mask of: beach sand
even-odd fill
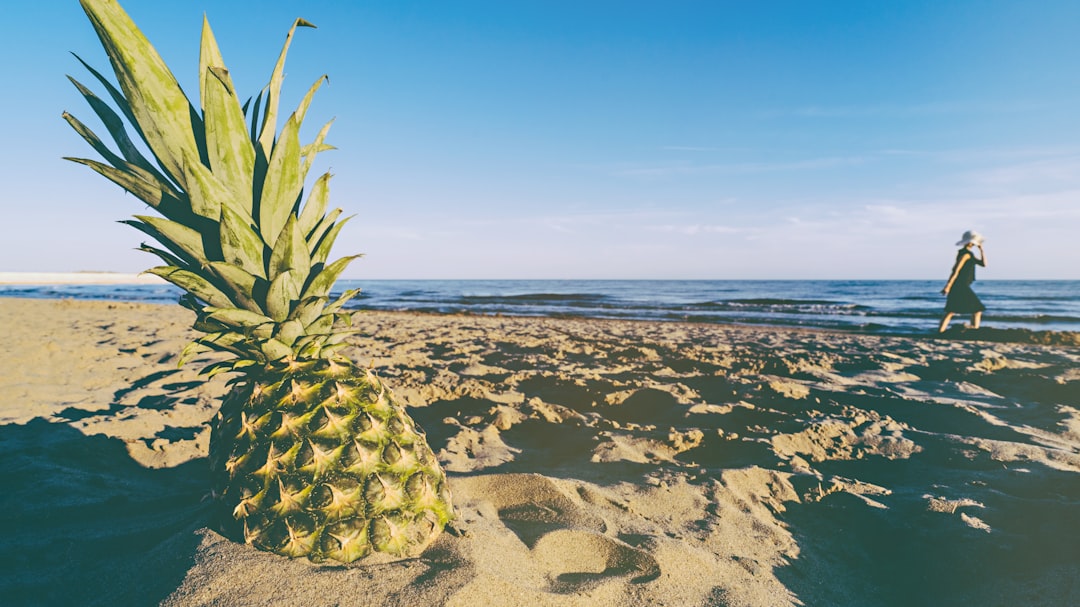
[[[189,311],[173,306],[102,302],[0,299],[5,348],[0,349],[0,512],[0,594],[5,605],[347,605],[400,606],[849,605],[1078,605],[1080,596],[1080,349],[1061,345],[896,337],[667,323],[362,313],[348,355],[377,371],[409,405],[448,473],[460,519],[420,558],[390,565],[331,567],[286,559],[225,540],[211,529],[206,515],[208,422],[227,387],[222,376],[204,384],[193,366],[176,368],[176,355],[192,336]]]

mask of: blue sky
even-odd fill
[[[128,0],[122,3],[171,66],[189,95],[194,95],[201,16],[207,13],[239,92],[253,95],[265,84],[291,20],[302,16],[320,27],[297,33],[287,66],[287,106],[324,72],[330,77],[308,115],[310,129],[336,117],[329,141],[340,149],[322,155],[314,174],[331,170],[333,203],[356,216],[339,238],[337,254],[365,253],[346,278],[946,278],[959,234],[973,228],[987,235],[988,278],[1080,278],[1080,44],[1080,3],[1073,1],[726,2],[722,1],[346,1]],[[135,250],[142,235],[115,221],[145,210],[133,197],[60,156],[93,154],[59,116],[65,109],[92,124],[92,113],[64,76],[91,81],[68,51],[106,71],[108,64],[76,0],[44,0],[10,7],[2,45],[7,93],[0,98],[4,134],[0,271],[141,271],[156,260]]]

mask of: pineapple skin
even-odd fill
[[[453,516],[448,482],[422,432],[376,376],[345,359],[277,361],[245,375],[225,398],[211,433],[210,461],[223,534],[283,556],[348,563],[361,559],[371,563],[418,556],[440,533]]]

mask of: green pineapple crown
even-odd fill
[[[304,201],[304,184],[317,153],[335,148],[324,143],[331,121],[325,124],[311,143],[301,145],[299,131],[312,98],[327,77],[315,81],[279,132],[277,124],[285,58],[297,27],[316,27],[298,18],[290,29],[267,86],[254,98],[241,105],[208,22],[204,19],[201,41],[198,106],[190,101],[158,53],[115,0],[80,0],[111,62],[120,89],[75,55],[108,93],[119,113],[77,80],[68,76],[110,133],[118,153],[75,117],[64,111],[63,117],[105,161],[67,157],[94,170],[151,206],[161,216],[137,215],[125,222],[150,236],[160,247],[143,243],[140,249],[158,256],[165,264],[147,270],[186,291],[180,303],[197,314],[195,328],[204,333],[182,352],[180,364],[205,351],[222,351],[235,356],[206,367],[209,375],[286,358],[332,358],[351,331],[334,327],[351,320],[341,307],[358,292],[348,290],[331,302],[331,287],[356,255],[328,261],[330,249],[347,218],[339,221],[340,209],[328,210],[329,172],[317,178]],[[151,161],[135,146],[124,123],[130,126],[152,155]]]

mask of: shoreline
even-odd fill
[[[177,354],[192,337],[191,312],[173,304],[0,298],[0,319],[10,344],[0,355],[6,398],[0,404],[0,446],[10,460],[3,473],[8,499],[0,557],[13,565],[0,573],[0,594],[28,604],[157,604],[173,606],[271,604],[285,592],[340,604],[508,605],[562,607],[673,604],[896,606],[919,604],[1033,604],[1080,603],[1080,556],[1072,540],[1080,526],[1080,351],[1056,346],[879,336],[826,331],[656,322],[371,312],[359,315],[345,355],[374,370],[407,403],[449,475],[462,534],[445,534],[420,558],[399,564],[334,568],[289,560],[228,541],[213,531],[206,507],[208,424],[228,388],[224,377],[204,382],[194,365],[176,368]]]
[[[126,285],[169,284],[156,275],[142,273],[138,274],[113,272],[91,271],[80,271],[78,272],[0,272],[0,285],[34,285],[38,286],[59,285]]]
[[[1028,344],[1080,348],[1080,332],[1021,329],[984,326],[979,329],[973,329],[956,322],[945,334],[934,331],[916,332],[882,329],[822,327],[774,324],[705,322],[689,320],[659,320],[628,318],[607,318],[566,314],[552,315],[500,314],[480,314],[467,311],[459,312],[437,312],[421,310],[392,310],[361,308],[346,311],[363,314],[395,314],[438,317],[530,319],[536,320],[571,321],[609,323],[632,323],[684,325],[752,331],[838,334],[842,335],[916,339],[944,340]],[[118,300],[102,300],[58,297],[54,298],[33,298],[14,296],[0,293],[0,300],[59,301],[88,302],[119,302],[168,308],[177,306],[172,303]],[[126,284],[122,283],[85,283],[90,284]],[[149,277],[168,285],[153,275]]]
[[[939,294],[924,285],[888,286],[881,282],[863,284],[825,281],[825,286],[814,286],[814,281],[804,281],[785,286],[766,286],[759,281],[705,281],[693,286],[677,280],[679,286],[667,287],[650,281],[562,282],[437,281],[433,282],[342,280],[337,289],[359,288],[364,292],[348,306],[364,309],[421,311],[444,314],[464,313],[504,315],[703,323],[763,328],[784,327],[845,331],[866,334],[916,336],[934,335],[941,317]],[[983,331],[963,330],[961,322],[953,323],[949,338],[1028,342],[1068,345],[1080,343],[1080,283],[1061,282],[1050,288],[1031,284],[1015,284],[986,293],[993,313],[986,315]],[[69,284],[31,284],[50,280],[19,275],[22,285],[0,284],[0,296],[114,300],[172,303],[180,296],[180,290],[160,280],[150,284],[130,284],[130,275],[76,273],[63,276]]]

